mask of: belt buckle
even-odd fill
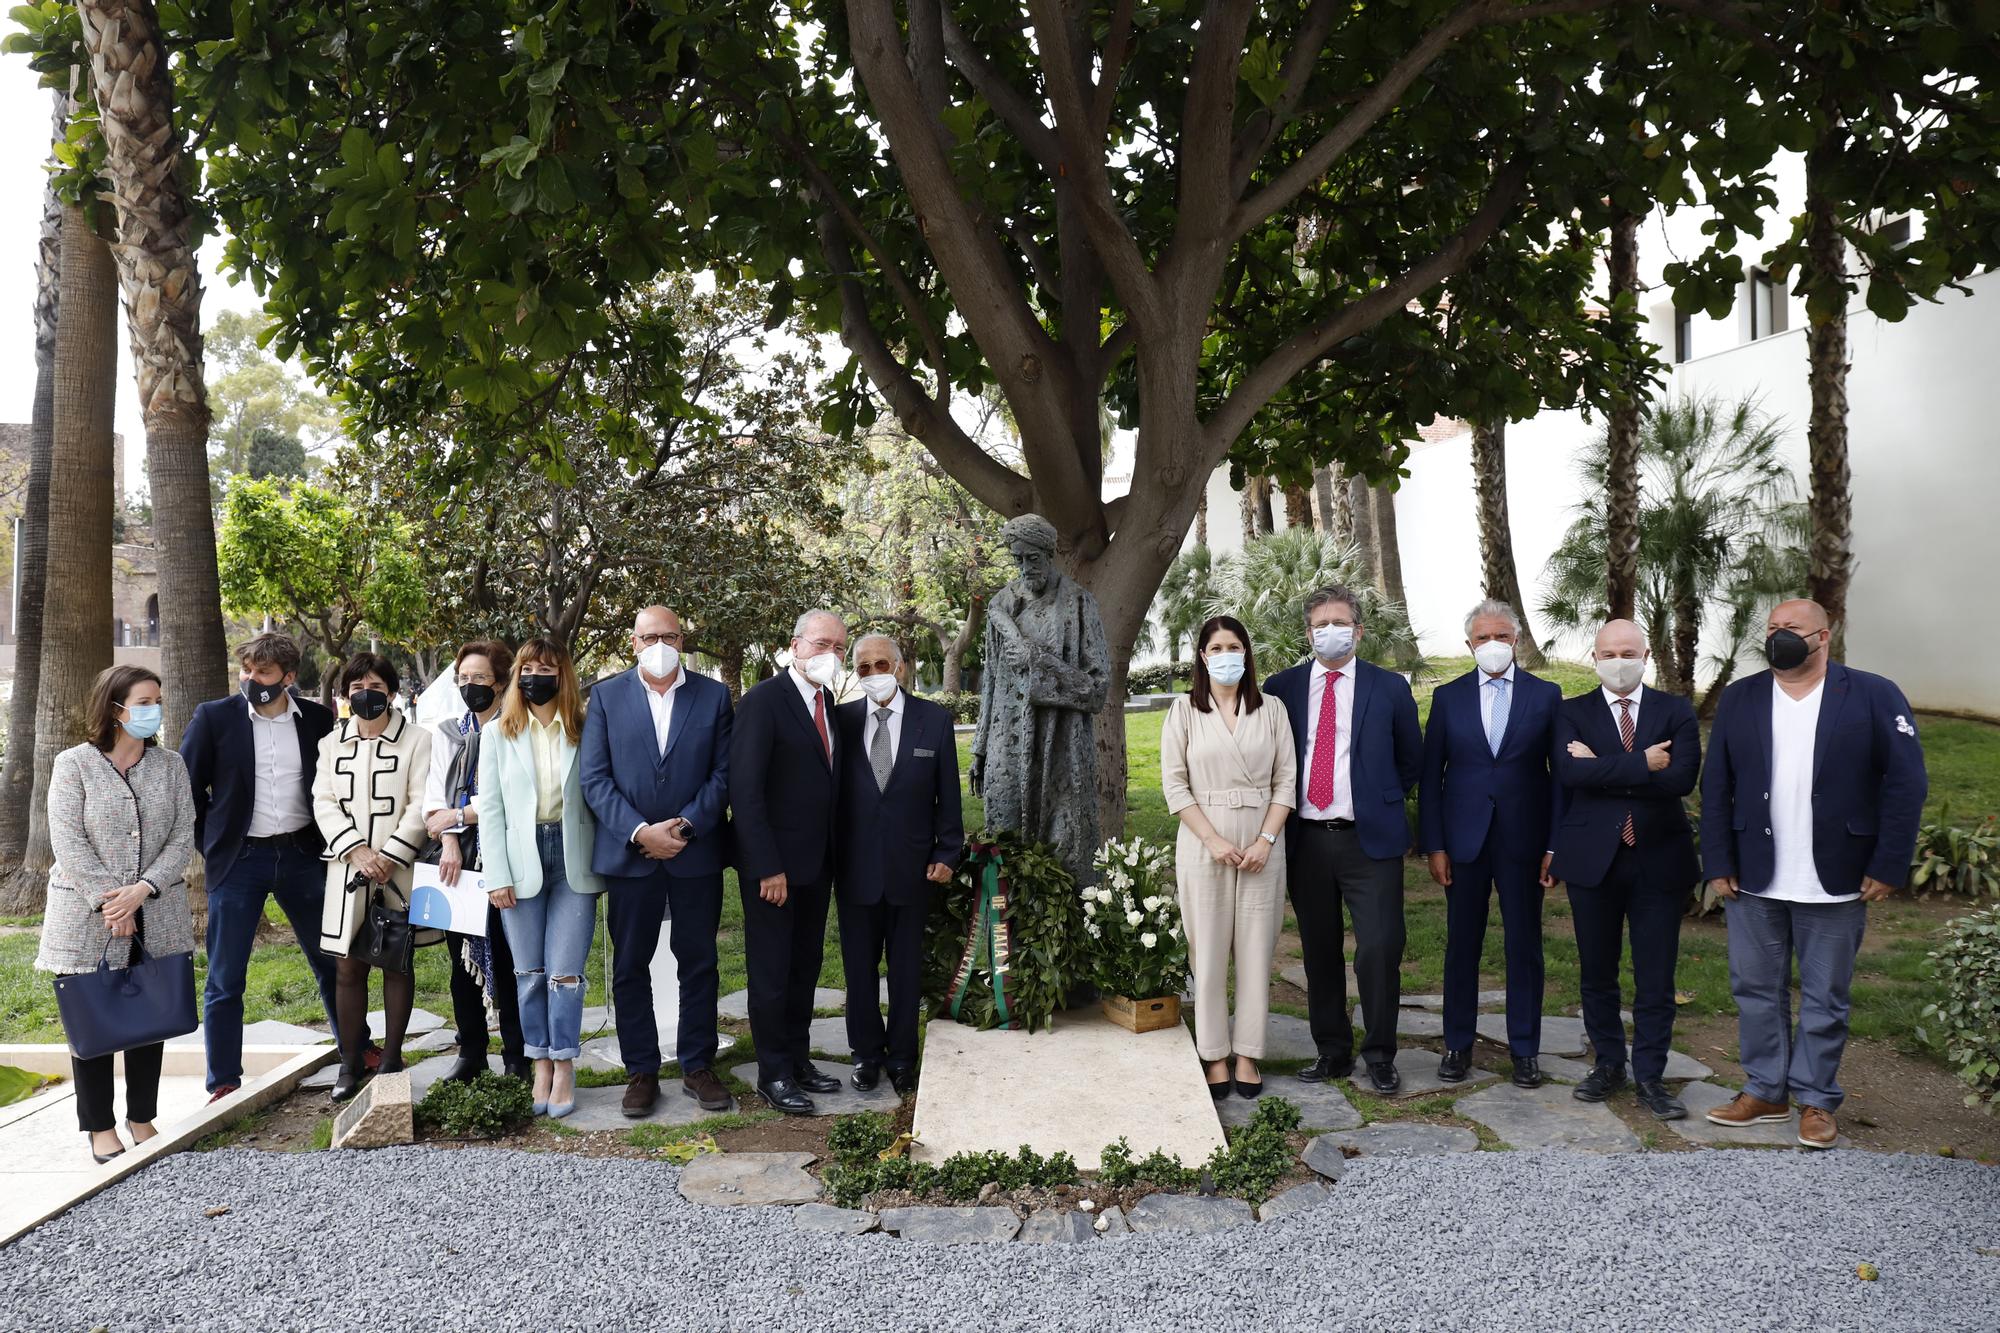
[[[1228,794],[1228,808],[1233,810],[1241,808],[1243,804],[1241,791],[1233,788]]]

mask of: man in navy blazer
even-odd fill
[[[1515,1086],[1534,1089],[1543,1082],[1538,1060],[1544,980],[1541,916],[1560,794],[1551,756],[1560,688],[1515,665],[1520,622],[1509,603],[1488,599],[1475,606],[1464,624],[1476,669],[1435,689],[1425,738],[1419,814],[1420,840],[1433,879],[1448,894],[1443,993],[1444,1050],[1438,1077],[1447,1082],[1464,1081],[1476,1032],[1478,981],[1491,893],[1498,892],[1505,942],[1507,1033]]]
[[[311,796],[320,740],[335,726],[333,712],[295,692],[301,650],[289,636],[265,632],[239,648],[239,693],[197,706],[179,745],[194,794],[197,842],[204,857],[208,901],[203,1026],[206,1055],[206,1086],[215,1101],[240,1087],[243,1001],[249,958],[268,897],[276,897],[311,968],[336,1039],[333,962],[318,949],[319,924],[326,874],[320,857],[325,845],[312,814]]]
[[[1391,1094],[1401,1086],[1395,1062],[1401,962],[1405,943],[1402,861],[1411,841],[1404,801],[1422,770],[1422,737],[1412,692],[1402,676],[1358,659],[1355,652],[1365,632],[1358,595],[1343,586],[1328,586],[1309,594],[1303,607],[1314,658],[1270,676],[1262,690],[1285,703],[1298,751],[1299,788],[1287,827],[1288,891],[1301,936],[1311,1028],[1318,1058],[1298,1076],[1309,1083],[1348,1077],[1354,1068],[1354,1036],[1347,1002],[1342,906],[1352,918],[1356,947],[1353,966],[1367,1035],[1361,1050],[1373,1090]]]
[[[1829,661],[1830,626],[1823,607],[1804,599],[1778,604],[1767,618],[1766,654],[1771,668],[1733,683],[1724,691],[1711,732],[1709,761],[1702,782],[1702,872],[1724,903],[1745,1090],[1707,1119],[1729,1127],[1789,1119],[1793,1101],[1799,1104],[1798,1142],[1815,1150],[1834,1146],[1838,1133],[1834,1115],[1845,1096],[1837,1077],[1847,1035],[1852,975],[1866,920],[1866,903],[1887,897],[1906,881],[1927,790],[1926,770],[1913,711],[1901,691],[1888,679]],[[1797,1027],[1789,1023],[1789,983],[1794,957],[1801,988]]]
[[[842,764],[838,810],[836,888],[847,990],[846,1023],[855,1064],[852,1082],[863,1092],[875,1087],[885,1066],[894,1089],[904,1097],[915,1091],[919,1010],[925,925],[935,888],[950,881],[965,842],[952,715],[943,707],[908,694],[899,684],[904,662],[898,644],[886,634],[861,637],[853,647],[854,672],[865,696],[835,709]],[[880,1010],[876,977],[887,953],[889,1012],[886,1030]]]
[[[637,667],[598,683],[592,688],[579,754],[581,789],[597,825],[591,868],[605,880],[619,1046],[629,1079],[621,1110],[630,1118],[644,1117],[657,1102],[661,1058],[650,969],[664,916],[671,915],[670,948],[676,964],[680,991],[676,1050],[684,1092],[710,1111],[727,1111],[734,1103],[712,1068],[717,1051],[717,942],[728,841],[726,810],[733,719],[728,687],[687,671],[679,654],[685,638],[677,614],[657,605],[638,612],[631,636]]]
[[[1573,1091],[1574,1099],[1600,1103],[1625,1083],[1626,1039],[1620,1008],[1619,965],[1629,926],[1634,985],[1631,1067],[1637,1098],[1658,1120],[1685,1119],[1687,1109],[1662,1082],[1675,1018],[1674,987],[1680,924],[1698,874],[1692,831],[1681,799],[1694,789],[1701,754],[1695,708],[1683,697],[1645,688],[1641,682],[1649,654],[1644,632],[1630,620],[1613,619],[1595,636],[1594,663],[1602,687],[1561,703],[1556,722],[1556,769],[1567,799],[1555,837],[1550,875],[1566,883],[1578,951],[1583,1018],[1595,1055],[1593,1067]]]
[[[730,799],[735,821],[737,865],[743,909],[750,1025],[758,1056],[758,1092],[772,1108],[791,1115],[813,1115],[812,1093],[835,1093],[840,1082],[818,1070],[809,1059],[809,1035],[834,876],[835,818],[844,747],[834,734],[832,683],[838,679],[847,645],[846,625],[830,610],[803,613],[795,624],[787,669],[750,689],[739,703],[730,765]]]

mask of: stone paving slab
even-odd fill
[[[1333,1137],[1323,1135],[1312,1139],[1300,1156],[1305,1165],[1327,1180],[1338,1181],[1344,1173],[1347,1155],[1341,1150],[1341,1146]]]
[[[1583,1059],[1573,1059],[1563,1056],[1545,1054],[1540,1057],[1541,1065],[1546,1076],[1572,1082],[1580,1082],[1593,1066],[1593,1052],[1587,1052]],[[1665,1081],[1672,1082],[1710,1077],[1714,1073],[1708,1066],[1682,1052],[1670,1050],[1663,1075]],[[1626,1073],[1630,1076],[1629,1062]]]
[[[1418,1008],[1399,1007],[1397,1011],[1396,1031],[1399,1038],[1434,1038],[1443,1036],[1443,1019],[1441,1014]],[[1352,1011],[1351,1021],[1357,1032],[1365,1030],[1361,1008],[1357,1007]]]
[[[1102,1209],[1096,1221],[1092,1223],[1093,1230],[1101,1237],[1127,1235],[1131,1234],[1131,1227],[1122,1209],[1117,1204]]]
[[[1439,1053],[1423,1049],[1403,1048],[1398,1050],[1394,1064],[1401,1077],[1401,1088],[1388,1096],[1398,1099],[1430,1094],[1442,1091],[1465,1091],[1496,1081],[1500,1075],[1476,1066],[1470,1069],[1465,1080],[1458,1083],[1448,1083],[1438,1078]],[[1348,1081],[1356,1090],[1376,1095],[1368,1081],[1365,1063],[1357,1059],[1355,1073]]]
[[[456,1049],[458,1045],[457,1033],[449,1027],[442,1027],[405,1042],[406,1052],[442,1052]]]
[[[445,1019],[419,1006],[412,1010],[405,1032],[406,1037],[421,1035],[445,1026]],[[369,1012],[367,1019],[369,1032],[379,1041],[386,1030],[386,1019],[384,1011],[378,1010]]]
[[[944,1244],[1004,1243],[1013,1239],[1022,1228],[1022,1223],[1009,1209],[980,1207],[909,1207],[884,1210],[879,1217],[882,1229],[897,1233],[907,1240]]]
[[[718,1004],[718,1013],[720,1017],[747,1021],[749,1000],[747,988],[720,997]],[[814,992],[813,1006],[815,1010],[844,1010],[847,997],[846,990],[818,986]],[[880,983],[880,1003],[887,1004],[887,982],[885,977]]]
[[[1333,1130],[1354,1128],[1363,1124],[1363,1119],[1335,1082],[1306,1083],[1293,1076],[1266,1074],[1264,1091],[1260,1099],[1248,1100],[1232,1095],[1217,1104],[1217,1110],[1223,1126],[1239,1129],[1249,1123],[1260,1100],[1264,1098],[1282,1098],[1298,1106],[1302,1113],[1302,1127],[1308,1129]]]
[[[1274,1012],[1268,1015],[1266,1030],[1265,1058],[1280,1060],[1315,1060],[1318,1054],[1308,1020],[1294,1015]]]
[[[1277,1221],[1311,1209],[1329,1197],[1330,1192],[1326,1186],[1316,1181],[1308,1181],[1295,1186],[1265,1202],[1256,1210],[1259,1222]]]
[[[1690,1082],[1678,1094],[1689,1110],[1685,1119],[1662,1122],[1680,1136],[1691,1141],[1718,1146],[1752,1145],[1789,1147],[1807,1151],[1798,1142],[1798,1111],[1794,1109],[1789,1120],[1783,1123],[1771,1122],[1740,1128],[1731,1128],[1714,1124],[1706,1120],[1707,1112],[1728,1103],[1736,1094],[1733,1090],[1706,1082]],[[1844,1148],[1852,1145],[1843,1134],[1837,1138],[1836,1146]]]
[[[1545,1014],[1541,1021],[1540,1053],[1575,1057],[1583,1055],[1588,1045],[1581,1019],[1563,1015]],[[1505,1014],[1480,1014],[1476,1021],[1477,1036],[1505,1047],[1508,1043]]]
[[[1295,986],[1301,990],[1308,990],[1305,968],[1302,962],[1285,967],[1280,972],[1278,978]],[[1345,968],[1346,978],[1346,993],[1350,995],[1357,994],[1359,989],[1358,982],[1350,965]]]
[[[816,1018],[810,1023],[809,1050],[837,1059],[848,1059],[852,1054],[847,1032],[846,1019],[842,1018]]]
[[[1315,1143],[1329,1141],[1341,1147],[1352,1147],[1362,1156],[1405,1156],[1471,1152],[1477,1149],[1478,1137],[1472,1130],[1456,1127],[1438,1126],[1416,1121],[1389,1121],[1369,1125],[1358,1130],[1321,1136]]]
[[[841,1080],[840,1090],[830,1094],[809,1093],[814,1103],[816,1117],[843,1115],[867,1110],[892,1111],[902,1102],[885,1076],[874,1090],[864,1093],[854,1088],[850,1081],[852,1065],[830,1060],[815,1060],[814,1065],[823,1073]],[[758,1077],[756,1064],[744,1064],[730,1070],[734,1076],[754,1089]],[[766,1109],[762,1099],[753,1092],[748,1098],[740,1099],[741,1107],[751,1110]]]
[[[643,1118],[627,1119],[621,1110],[624,1086],[582,1087],[577,1088],[575,1110],[560,1122],[570,1128],[586,1132],[624,1131],[640,1124],[685,1125],[719,1114],[703,1111],[695,1100],[684,1095],[677,1080],[662,1080],[659,1097],[652,1111]]]
[[[1608,1106],[1577,1101],[1567,1087],[1547,1085],[1531,1090],[1503,1084],[1479,1091],[1454,1103],[1455,1112],[1490,1128],[1503,1142],[1517,1149],[1555,1148],[1606,1153],[1635,1151],[1641,1146],[1638,1137]]]
[[[1254,1219],[1249,1205],[1241,1199],[1167,1194],[1153,1194],[1139,1200],[1126,1220],[1134,1232],[1174,1232],[1200,1234],[1214,1234],[1252,1223]]]
[[[865,1234],[878,1228],[879,1220],[875,1214],[866,1211],[841,1208],[814,1202],[798,1206],[792,1213],[794,1224],[800,1230],[832,1233],[850,1236]]]
[[[1020,1244],[1069,1244],[1090,1242],[1097,1237],[1093,1229],[1093,1215],[1078,1211],[1060,1212],[1051,1210],[1032,1213],[1022,1224],[1016,1238]]]
[[[625,1066],[617,1037],[615,1033],[592,1038],[583,1041],[578,1063],[582,1067],[607,1072],[622,1072]],[[662,1051],[664,1062],[663,1077],[677,1069],[677,1062],[672,1049],[672,1035],[668,1033]],[[724,1033],[717,1037],[717,1057],[733,1048],[736,1042],[734,1037]]]
[[[679,1191],[689,1202],[710,1206],[797,1205],[817,1201],[821,1192],[821,1183],[804,1169],[816,1159],[808,1152],[700,1154],[679,1171]]]
[[[1441,1011],[1444,1005],[1444,998],[1442,994],[1402,995],[1400,1002],[1402,1006]],[[1476,1005],[1480,1008],[1504,1004],[1506,997],[1505,989],[1481,990],[1476,993]]]

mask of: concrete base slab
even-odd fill
[[[420,1007],[412,1010],[405,1032],[406,1037],[422,1035],[446,1026],[443,1018]],[[386,1019],[384,1011],[371,1011],[367,1016],[369,1032],[379,1041],[386,1029]]]
[[[275,1020],[262,1020],[245,1026],[242,1033],[242,1042],[246,1045],[277,1045],[308,1046],[331,1043],[331,1034],[311,1028]]]
[[[862,1092],[854,1088],[850,1080],[852,1065],[830,1060],[815,1060],[814,1064],[821,1072],[840,1081],[841,1087],[837,1092],[809,1094],[815,1106],[814,1116],[836,1116],[871,1110],[893,1112],[902,1102],[885,1077],[870,1092]],[[729,1071],[737,1078],[754,1089],[759,1075],[756,1064],[744,1064]],[[740,1101],[745,1111],[768,1109],[762,1099],[754,1093]],[[928,1080],[930,1069],[926,1066],[924,1077]]]
[[[457,1033],[446,1026],[405,1042],[405,1052],[440,1052],[456,1050],[458,1043]]]
[[[1678,1094],[1690,1113],[1685,1119],[1661,1122],[1684,1139],[1717,1146],[1775,1146],[1796,1148],[1807,1152],[1798,1142],[1798,1113],[1795,1107],[1787,1123],[1771,1122],[1740,1128],[1732,1128],[1714,1124],[1705,1119],[1707,1112],[1726,1104],[1737,1094],[1732,1090],[1705,1082],[1690,1082]],[[1852,1146],[1844,1134],[1837,1139],[1837,1147]]]
[[[1455,1092],[1469,1090],[1497,1080],[1499,1076],[1491,1071],[1477,1067],[1471,1068],[1463,1082],[1448,1083],[1438,1078],[1439,1054],[1428,1050],[1403,1048],[1396,1053],[1395,1066],[1401,1078],[1401,1087],[1391,1097],[1404,1098],[1446,1091]],[[1357,1060],[1356,1070],[1349,1082],[1355,1090],[1378,1096],[1369,1083],[1365,1064]]]
[[[1475,1093],[1456,1102],[1455,1112],[1488,1127],[1505,1143],[1516,1149],[1556,1148],[1604,1153],[1636,1151],[1640,1146],[1637,1135],[1606,1105],[1576,1101],[1568,1087],[1547,1084],[1531,1090],[1504,1084]]]
[[[816,1018],[810,1023],[809,1040],[809,1050],[816,1055],[823,1055],[837,1059],[848,1059],[852,1054],[844,1018]]]
[[[915,1118],[918,1159],[937,1163],[957,1152],[994,1150],[1011,1152],[1025,1143],[1044,1155],[1068,1151],[1083,1169],[1096,1169],[1102,1148],[1123,1136],[1137,1157],[1159,1148],[1190,1164],[1204,1161],[1226,1142],[1185,1025],[1135,1035],[1114,1024],[1095,1007],[1058,1013],[1052,1029],[1032,1034],[1002,1030],[978,1031],[944,1019],[929,1024]]]

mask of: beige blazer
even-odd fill
[[[402,710],[392,709],[389,724],[379,737],[363,738],[356,729],[356,719],[347,718],[321,740],[313,792],[314,818],[326,842],[327,875],[319,942],[322,951],[344,958],[360,924],[364,894],[346,892],[354,870],[341,858],[364,844],[380,851],[398,866],[384,890],[386,902],[407,908],[411,887],[411,868],[428,841],[423,818],[423,795],[429,772],[430,730],[416,724]],[[438,931],[417,931],[415,941],[424,945],[442,938]]]
[[[1296,788],[1296,751],[1285,704],[1266,693],[1258,709],[1239,718],[1233,732],[1218,712],[1197,712],[1185,695],[1175,701],[1163,725],[1161,744],[1162,785],[1169,813],[1176,816],[1187,807],[1199,804],[1218,833],[1240,847],[1256,836],[1268,807],[1275,801],[1290,807]]]

